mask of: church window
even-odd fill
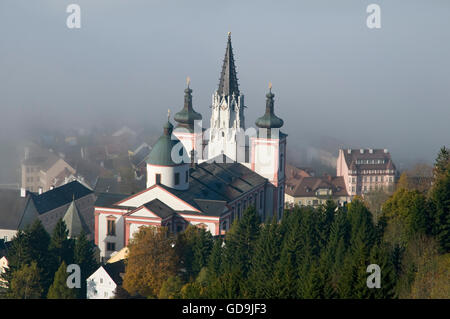
[[[185,174],[185,182],[188,183],[188,178],[189,174],[188,176],[188,171],[186,171]]]
[[[161,184],[161,174],[155,174],[155,183],[157,184]]]
[[[115,220],[113,219],[108,219],[107,222],[107,235],[111,236],[115,236],[116,235],[115,228]]]
[[[175,173],[175,185],[179,185],[180,181],[180,175],[177,171],[177,173]]]

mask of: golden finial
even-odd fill
[[[190,84],[190,77],[188,76],[186,80],[187,84],[188,88]]]
[[[270,81],[269,83],[269,88],[270,92],[272,88],[272,83]]]
[[[228,38],[231,38],[231,32],[226,33],[228,34]]]
[[[171,113],[170,109],[168,109],[168,121],[170,121],[170,113]]]

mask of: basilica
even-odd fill
[[[100,250],[101,257],[107,258],[127,245],[135,232],[142,226],[165,226],[172,232],[181,232],[190,224],[206,229],[214,235],[224,235],[234,220],[239,218],[247,207],[254,206],[263,221],[275,217],[281,219],[284,206],[284,195],[287,135],[280,131],[284,121],[274,114],[274,95],[270,84],[264,114],[254,122],[256,127],[245,128],[245,106],[244,97],[239,87],[230,34],[229,34],[218,88],[212,96],[212,111],[209,129],[201,127],[202,115],[194,110],[189,80],[184,93],[184,107],[174,116],[175,126],[171,123],[170,116],[162,128],[162,134],[155,144],[146,160],[147,179],[146,188],[133,195],[106,193],[99,194],[95,204],[95,242]]]

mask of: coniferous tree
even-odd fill
[[[53,279],[52,269],[48,267],[51,263],[51,259],[48,250],[50,238],[39,219],[26,227],[23,231],[19,231],[12,241],[11,248],[8,252],[7,256],[9,263],[9,268],[4,276],[8,282],[11,282],[14,272],[26,265],[30,266],[32,262],[36,262],[36,267],[40,272],[39,276],[40,286],[43,290],[43,294],[45,295]]]
[[[288,218],[283,218],[280,227],[283,238],[281,249],[280,258],[276,265],[274,277],[280,283],[279,298],[299,298],[299,278],[300,260],[299,258],[302,247],[301,239],[299,235],[301,231],[301,213],[302,209],[297,206],[285,216]]]
[[[280,283],[278,278],[274,277],[276,263],[278,262],[281,253],[280,249],[282,240],[278,224],[275,217],[274,217],[272,221],[263,225],[258,239],[257,240],[249,276],[249,283],[246,297],[257,298],[275,298],[279,296]]]
[[[81,276],[81,289],[76,289],[77,293],[77,297],[80,299],[85,299],[86,297],[87,286],[86,279],[97,269],[99,265],[95,259],[94,248],[94,244],[90,241],[87,238],[83,230],[78,237],[74,240],[73,251],[73,262],[80,266]]]
[[[223,242],[220,238],[216,238],[214,241],[212,249],[208,259],[207,268],[207,280],[209,281],[220,276],[222,269],[222,250]]]
[[[75,299],[77,296],[77,292],[75,289],[67,287],[67,279],[69,274],[67,272],[67,264],[63,261],[55,274],[53,282],[49,289],[47,296],[48,299]]]
[[[36,261],[32,261],[30,265],[24,264],[18,269],[12,273],[8,294],[8,298],[17,299],[38,299],[42,297],[44,290],[41,283],[42,281],[40,277],[41,276],[41,272],[37,265]]]
[[[442,168],[438,168],[439,174],[436,178],[431,193],[432,210],[430,212],[430,217],[431,231],[432,235],[436,237],[440,244],[440,250],[443,252],[450,252],[450,160],[447,163],[446,171]]]
[[[211,233],[204,229],[199,228],[190,224],[185,231],[177,236],[177,251],[180,256],[181,267],[186,270],[186,279],[195,278],[203,267],[207,265],[208,258],[212,248],[213,242]]]
[[[71,264],[73,259],[73,249],[71,241],[68,237],[68,231],[65,222],[61,219],[59,219],[54,228],[52,234],[50,241],[49,248],[51,254],[57,265],[56,267],[59,268],[59,266],[63,261],[67,264]]]
[[[371,297],[382,299],[389,299],[395,297],[396,285],[397,280],[393,257],[393,253],[386,244],[382,243],[375,245],[372,249],[369,261],[370,264],[376,264],[380,267],[381,273],[380,288],[371,288]]]
[[[440,150],[437,157],[435,161],[434,170],[435,176],[438,177],[446,172],[447,169],[450,162],[450,153],[449,149],[444,146],[440,149]]]
[[[250,205],[244,212],[242,217],[232,227],[225,237],[225,245],[223,251],[223,263],[225,272],[223,275],[222,282],[225,286],[225,291],[226,295],[230,295],[235,297],[241,297],[245,294],[248,273],[250,269],[251,262],[259,232],[259,218],[254,207]]]

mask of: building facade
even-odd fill
[[[288,178],[286,182],[285,193],[287,207],[291,207],[295,205],[304,206],[311,206],[316,207],[326,203],[327,200],[331,200],[335,201],[337,205],[341,206],[351,201],[351,197],[348,193],[346,187],[343,177],[333,177],[328,175],[323,177],[303,176],[298,177],[296,176]]]
[[[337,176],[343,176],[347,191],[350,196],[358,195],[362,195],[371,191],[379,190],[392,191],[394,187],[395,180],[398,173],[389,153],[387,149],[340,149],[337,161]]]

